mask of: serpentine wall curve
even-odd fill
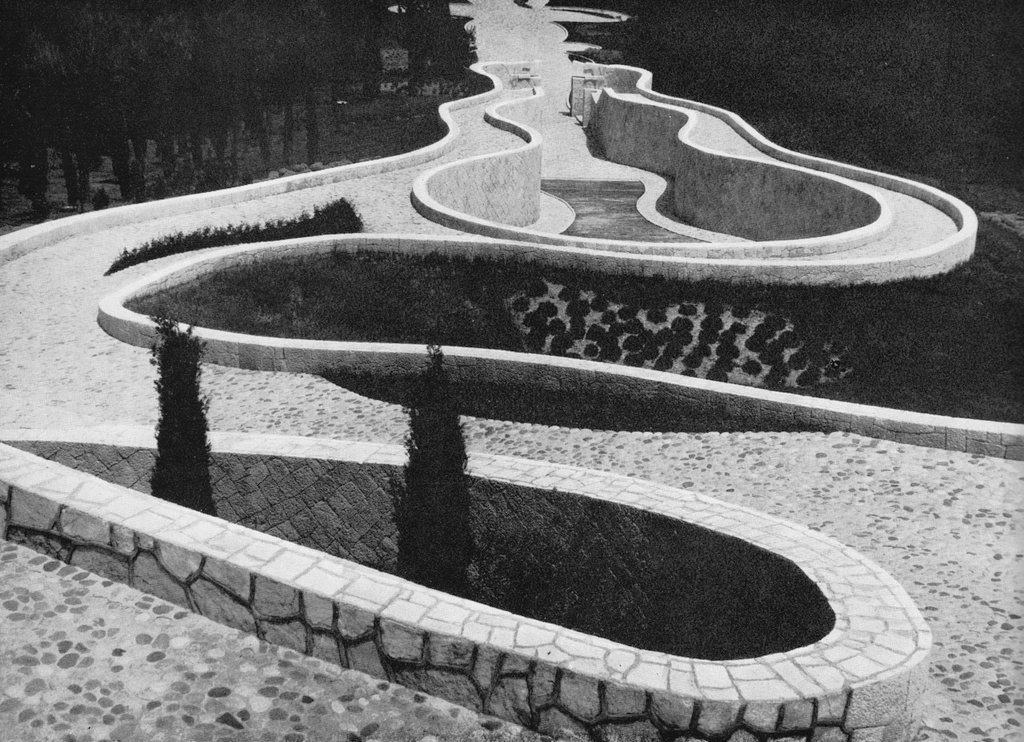
[[[612,395],[629,395],[665,409],[677,410],[681,418],[698,414],[718,418],[725,430],[790,430],[845,431],[887,440],[1014,459],[1024,459],[1024,425],[940,416],[829,400],[587,360],[477,348],[448,347],[444,350],[453,367],[453,381],[471,388],[490,384],[527,391],[540,388],[583,394],[602,388]],[[129,299],[193,281],[203,275],[259,261],[286,260],[319,253],[372,251],[384,254],[435,254],[503,260],[526,260],[563,267],[585,264],[578,253],[519,243],[507,243],[462,237],[432,238],[403,235],[341,235],[217,249],[153,273],[103,298],[99,306],[98,323],[109,335],[138,347],[151,347],[156,332],[150,319],[124,308]],[[408,378],[424,366],[424,346],[392,343],[315,341],[254,336],[197,327],[196,334],[206,342],[205,360],[216,364],[255,370],[318,373],[334,368],[371,372],[383,378]],[[607,270],[604,265],[586,267]]]
[[[676,182],[673,199],[675,215],[694,226],[758,241],[791,240],[813,238],[861,229],[880,221],[875,233],[884,226],[882,203],[854,182],[842,182],[837,177],[795,166],[763,161],[709,150],[691,141],[687,135],[693,124],[684,110],[642,97],[619,93],[611,85],[603,89],[595,104],[588,126],[609,160],[669,176]],[[855,243],[838,243],[848,247]]]
[[[524,140],[525,144],[514,149],[480,155],[441,165],[419,176],[414,184],[411,196],[413,205],[421,214],[439,223],[458,228],[457,220],[451,216],[465,214],[481,220],[522,227],[536,222],[540,217],[542,138],[538,128],[540,106],[543,102],[544,90],[533,89],[531,97],[500,102],[488,108],[484,115],[485,120],[496,128],[507,131]],[[516,69],[529,71],[529,63],[511,63],[501,66],[501,81],[504,88],[515,89],[523,81],[532,83],[529,77],[514,78]],[[489,65],[491,73],[498,71],[499,65]]]

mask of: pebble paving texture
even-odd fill
[[[920,740],[1015,740],[1023,736],[1024,554],[1021,538],[1024,467],[1019,461],[889,442],[848,434],[800,433],[659,434],[579,430],[469,418],[466,425],[469,450],[568,464],[645,478],[780,517],[830,536],[880,564],[908,591],[934,633],[928,681],[922,697]],[[205,740],[508,739],[530,733],[393,684],[264,642],[19,545],[4,543],[0,552],[0,740]],[[170,258],[101,278],[120,250],[169,232],[288,216],[341,196],[352,200],[370,232],[449,235],[455,232],[423,217],[408,205],[411,183],[437,164],[522,144],[515,136],[486,125],[477,109],[454,111],[458,145],[431,161],[251,200],[111,226],[100,231],[76,230],[73,218],[61,239],[31,251],[15,249],[0,267],[0,312],[4,341],[0,354],[0,426],[7,429],[152,427],[157,413],[147,352],[107,337],[94,323],[98,298],[176,259]],[[405,416],[396,407],[352,394],[316,377],[209,366],[203,372],[214,430],[401,443],[406,430]],[[528,9],[503,0],[481,0],[463,8],[475,17],[481,60],[541,60],[549,102],[543,154],[544,176],[651,181],[652,173],[588,157],[579,129],[553,107],[567,96],[570,72],[560,31],[550,21],[572,17],[538,6]],[[922,218],[920,205],[907,205],[895,214],[901,229],[942,240],[956,228],[950,223]],[[715,239],[708,231],[675,227],[695,239]],[[707,144],[724,133],[711,125],[699,133]],[[894,247],[884,241],[866,249],[878,255]],[[736,741],[757,738],[737,731]]]

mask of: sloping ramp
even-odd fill
[[[576,219],[562,234],[566,235],[647,242],[674,242],[691,241],[686,236],[665,229],[645,219],[636,208],[637,201],[643,194],[646,186],[639,180],[573,179],[543,179],[541,183],[542,190],[567,202],[576,213]]]

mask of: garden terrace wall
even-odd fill
[[[506,398],[515,403],[516,391],[528,397],[537,392],[555,398],[602,397],[631,401],[625,409],[649,409],[678,420],[677,429],[692,430],[692,419],[711,419],[719,430],[792,430],[845,431],[887,440],[1014,459],[1024,459],[1024,425],[949,417],[854,404],[587,360],[477,348],[448,347],[444,350],[460,395],[472,401],[475,389],[484,400],[493,389],[509,389]],[[650,260],[638,255],[633,262],[621,256],[593,255],[551,247],[459,237],[434,238],[399,235],[341,235],[217,249],[154,272],[100,300],[98,322],[104,330],[117,339],[141,347],[152,347],[155,327],[149,319],[124,308],[129,299],[193,281],[203,275],[259,261],[294,259],[319,253],[372,251],[382,254],[436,254],[467,258],[478,257],[499,260],[527,260],[558,267],[580,267],[610,273],[662,274],[668,277],[688,277],[651,269]],[[425,366],[424,346],[392,343],[316,341],[252,336],[198,327],[196,333],[206,344],[206,361],[244,369],[322,374],[335,368],[386,380],[409,378]],[[478,410],[486,417],[493,407]],[[673,263],[654,265],[670,269]]]
[[[687,134],[693,123],[685,111],[632,94],[621,95],[609,86],[601,91],[588,126],[609,160],[674,177],[674,213],[685,222],[701,228],[760,241],[809,238],[857,230],[879,221],[884,214],[879,200],[852,182],[843,182],[834,176],[802,168],[708,150],[690,141]]]
[[[835,628],[820,641],[792,650],[744,660],[706,661],[637,649],[463,600],[76,472],[6,445],[0,445],[0,535],[138,588],[284,646],[403,683],[551,734],[564,730],[651,740],[663,733],[737,742],[784,736],[841,742],[885,739],[910,742],[916,731],[916,703],[926,676],[931,633],[901,586],[875,564],[823,535],[764,514],[658,484],[591,471],[503,457],[473,456],[472,476],[509,485],[571,493],[681,519],[744,540],[794,561],[822,590],[836,614]],[[302,456],[302,452],[362,464],[393,466],[405,455],[400,447],[232,434],[226,441],[235,453]]]
[[[480,220],[516,226],[524,226],[536,222],[540,216],[540,190],[542,155],[542,138],[538,130],[543,92],[534,88],[530,97],[505,101],[488,108],[484,117],[489,124],[523,139],[525,145],[513,149],[463,159],[434,168],[419,176],[413,185],[412,202],[415,208],[426,217],[444,225],[458,228],[458,215],[466,215]],[[526,81],[533,88],[532,68],[527,62],[501,67],[502,85],[513,89]],[[493,64],[490,69],[497,72],[499,66]]]
[[[821,236],[751,242],[747,240],[694,243],[681,236],[679,242],[649,242],[616,240],[555,234],[535,226],[518,227],[433,204],[422,209],[424,190],[420,181],[414,189],[414,201],[422,214],[449,227],[494,238],[574,248],[591,260],[596,252],[608,252],[628,262],[634,254],[651,258],[642,262],[648,270],[666,275],[685,273],[687,278],[803,285],[881,283],[942,274],[971,258],[977,233],[977,216],[963,202],[934,188],[913,181],[786,150],[767,140],[734,113],[703,104],[656,93],[651,89],[652,74],[643,69],[618,65],[583,65],[604,79],[606,87],[627,95],[639,95],[657,104],[686,107],[721,120],[757,149],[779,162],[769,165],[747,158],[731,158],[701,150],[701,158],[723,168],[754,168],[796,165],[808,176],[831,178],[836,186],[849,187],[873,202],[880,214],[864,226]],[[958,231],[929,245],[878,255],[867,253],[832,257],[834,253],[854,250],[882,237],[894,222],[892,210],[885,200],[879,201],[858,184],[880,187],[918,199],[950,218]],[[742,189],[750,185],[741,178],[736,184]],[[691,190],[690,196],[700,197],[699,191]]]
[[[907,179],[789,150],[770,141],[734,112],[696,101],[670,96],[653,91],[653,75],[649,70],[621,65],[600,66],[606,77],[627,81],[632,78],[623,72],[628,71],[637,77],[634,85],[616,89],[636,92],[653,101],[667,104],[684,106],[720,119],[756,149],[777,160],[880,187],[919,199],[951,218],[957,227],[957,233],[912,256],[922,261],[927,260],[937,266],[945,266],[924,275],[944,272],[969,259],[974,250],[979,222],[974,211],[961,200],[936,188]]]

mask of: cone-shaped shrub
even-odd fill
[[[153,318],[157,325],[157,341],[153,347],[151,363],[157,367],[156,387],[159,398],[159,416],[157,426],[157,457],[151,477],[151,491],[154,496],[209,514],[216,514],[209,474],[210,452],[206,414],[209,401],[200,393],[202,342],[192,334],[192,327],[182,331],[174,321],[162,318]]]
[[[467,570],[472,556],[472,541],[469,518],[469,492],[465,469],[467,460],[463,432],[444,366],[443,354],[436,344],[428,347],[429,365],[412,386],[409,398],[410,431],[406,441],[408,459],[405,469],[405,489],[396,502],[399,553],[398,564],[401,575],[418,583],[454,594],[465,594]]]

